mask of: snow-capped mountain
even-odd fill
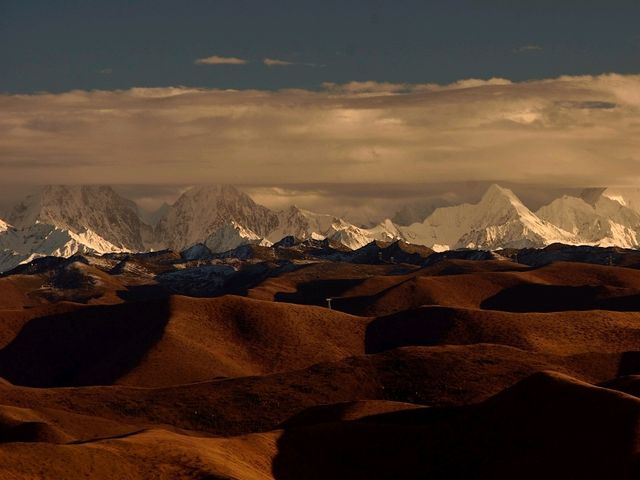
[[[400,227],[400,230],[408,242],[427,246],[436,250],[444,250],[458,248],[495,249],[509,247],[518,248],[543,246],[557,242],[572,243],[576,240],[571,234],[552,224],[539,218],[524,205],[513,192],[497,185],[491,185],[478,204],[465,204],[449,207],[437,208],[423,223],[415,223],[407,227]]]
[[[424,221],[401,227],[388,219],[371,228],[359,227],[337,216],[304,210],[293,206],[278,213],[256,203],[246,194],[231,186],[203,186],[189,189],[172,205],[162,207],[164,213],[154,228],[140,219],[139,209],[134,203],[119,196],[109,187],[85,186],[50,186],[27,198],[15,207],[7,218],[0,220],[0,271],[5,271],[19,264],[41,256],[68,256],[78,253],[103,253],[168,249],[184,252],[184,258],[224,252],[248,244],[269,245],[289,236],[302,240],[332,240],[355,250],[376,240],[390,242],[398,239],[439,250],[466,248],[493,250],[503,248],[542,247],[557,242],[574,245],[592,245],[636,248],[640,246],[640,190],[603,188],[586,190],[580,197],[564,196],[533,212],[510,190],[492,184],[478,203],[436,208]]]
[[[339,242],[352,249],[357,249],[375,240],[391,241],[402,237],[397,227],[389,219],[370,229],[360,228],[342,219],[332,215],[316,213],[301,209],[294,205],[278,214],[278,226],[267,236],[268,240],[274,243],[285,237],[290,235],[302,240],[312,239],[321,240],[328,238]]]
[[[399,226],[397,225],[389,219],[387,219],[375,226],[367,230],[370,234],[374,240],[389,242],[399,240],[403,240],[403,235]]]
[[[44,256],[55,256],[68,257],[78,253],[105,253],[121,251],[117,247],[102,238],[94,232],[87,230],[78,234],[66,229],[62,229],[42,223],[37,223],[29,227],[22,229],[10,228],[0,233],[0,272],[4,271],[36,258]]]
[[[179,251],[197,243],[205,241],[220,228],[233,222],[263,238],[267,237],[278,225],[278,215],[267,208],[254,202],[248,195],[231,186],[196,186],[183,194],[168,210],[155,227],[154,233],[156,245],[151,245],[160,248],[166,247]]]
[[[640,213],[627,207],[622,203],[607,196],[603,193],[596,197],[588,196],[593,203],[589,203],[585,199],[566,195],[541,208],[536,212],[538,217],[553,224],[574,235],[576,243],[605,246],[618,246],[628,248],[634,248],[639,245],[640,237]]]
[[[640,214],[640,188],[626,188],[607,188],[602,191],[601,195],[615,201],[624,206]]]
[[[138,209],[135,203],[120,196],[109,186],[75,186],[55,185],[45,187],[37,193],[29,196],[14,208],[8,220],[16,229],[26,229],[37,223],[49,225],[60,230],[67,230],[75,235],[100,238],[99,244],[86,246],[102,252],[105,241],[117,250],[128,250],[139,251],[144,249],[141,234],[141,221],[137,213]]]
[[[254,244],[264,246],[272,246],[271,242],[261,237],[251,230],[244,227],[235,221],[231,221],[218,228],[205,240],[204,244],[212,253],[222,253],[236,248],[243,245]]]
[[[141,222],[137,214],[137,208],[134,203],[119,196],[108,186],[47,186],[35,194],[29,196],[14,208],[10,215],[11,227],[4,220],[0,226],[0,272],[12,268],[19,264],[41,256],[69,256],[79,253],[106,253],[122,251],[142,251],[144,247],[141,237]]]
[[[319,215],[299,208],[295,206],[292,206],[287,209],[282,211],[277,214],[277,226],[269,234],[267,238],[274,243],[289,235],[301,240],[312,239],[322,240],[326,236],[336,218],[329,215]]]

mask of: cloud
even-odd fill
[[[267,67],[282,66],[287,66],[294,65],[294,63],[292,62],[276,59],[269,58],[265,58],[264,57],[263,62]]]
[[[304,63],[287,61],[278,59],[268,58],[263,58],[263,64],[270,68],[272,67],[285,66],[291,66],[293,65],[311,67],[322,67],[326,66],[314,63]]]
[[[215,55],[209,57],[196,59],[194,63],[198,65],[244,65],[250,62],[248,60],[236,57],[226,57]],[[280,67],[297,65],[301,66],[316,67],[322,67],[322,65],[311,63],[300,63],[271,58],[267,58],[262,59],[262,63],[269,68],[274,67]]]
[[[196,59],[194,63],[198,65],[243,65],[247,63],[247,60],[236,57],[227,57],[214,55],[208,57]]]
[[[321,90],[225,90],[177,87],[100,91],[72,91],[60,94],[0,95],[0,184],[31,182],[189,184],[214,182],[269,185],[313,183],[338,184],[406,184],[420,182],[497,181],[566,186],[637,185],[640,181],[640,75],[569,76],[516,83],[503,79],[466,79],[448,85],[363,82],[328,84]]]
[[[97,71],[97,73],[104,75],[109,75],[113,73],[113,70],[110,68],[104,68],[102,69]]]
[[[518,47],[514,49],[513,50],[514,53],[518,53],[537,52],[544,50],[541,46],[533,44],[528,44],[530,45],[526,45]]]

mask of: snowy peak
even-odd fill
[[[603,190],[601,196],[608,198],[633,211],[640,214],[640,188],[623,188],[607,188]]]
[[[549,204],[540,208],[537,213],[539,217],[575,235],[577,235],[586,228],[590,228],[597,221],[597,217],[595,205],[588,203],[585,199],[566,195],[555,200]]]
[[[527,218],[532,218],[532,213],[511,190],[492,184],[485,193],[476,208],[476,212],[482,213],[483,217],[480,221],[484,223],[493,224],[497,224],[520,217]]]
[[[561,242],[569,242],[573,239],[570,234],[539,218],[525,206],[511,190],[492,184],[477,204],[465,204],[437,209],[424,222],[411,225],[400,229],[408,241],[427,246],[436,250],[445,250],[455,248],[495,249],[509,247],[515,248],[545,246],[550,243]]]
[[[51,256],[68,257],[80,253],[96,253],[117,252],[118,248],[91,230],[86,230],[80,233],[75,233],[67,229],[62,229],[43,223],[36,223],[27,228],[18,230],[12,228],[0,233],[0,272],[8,270],[20,264],[42,256]]]
[[[14,208],[9,219],[15,228],[3,229],[0,225],[0,249],[2,256],[0,263],[0,271],[6,270],[31,259],[41,256],[69,256],[79,253],[105,253],[123,251],[141,251],[145,248],[140,236],[143,225],[138,216],[136,204],[119,196],[110,186],[78,186],[52,185],[44,187],[37,193],[29,196]]]
[[[640,240],[640,213],[628,208],[618,201],[602,194],[597,197],[591,196],[588,203],[585,199],[566,195],[541,208],[537,213],[539,217],[575,235],[575,243],[590,245],[613,246],[613,245],[628,248],[637,248]]]
[[[277,227],[268,234],[268,239],[273,242],[277,242],[287,236],[292,236],[298,239],[303,240],[310,238],[314,230],[311,224],[309,212],[305,212],[294,205],[286,209],[277,213]]]
[[[276,214],[265,207],[257,204],[247,195],[234,187],[225,185],[194,187],[183,194],[170,208],[158,223],[155,229],[155,237],[159,243],[175,250],[181,250],[196,243],[201,242],[215,232],[220,227],[233,222],[253,232],[262,238],[267,236],[278,224],[278,219]]]
[[[251,230],[246,228],[234,221],[231,221],[216,229],[206,240],[204,244],[212,253],[222,253],[236,248],[240,246],[252,244],[264,246],[270,246],[271,242],[265,240]]]
[[[522,205],[522,203],[518,197],[510,190],[506,188],[500,186],[496,184],[491,184],[488,188],[484,195],[482,197],[480,204],[486,203],[501,202],[507,202],[513,205]]]
[[[278,226],[269,235],[269,240],[274,241],[278,241],[286,236],[291,235],[301,240],[312,239],[321,240],[331,236],[341,229],[348,228],[349,224],[340,218],[327,214],[320,214],[299,208],[294,205],[283,211],[278,213]]]
[[[85,186],[51,185],[45,187],[38,193],[28,196],[25,200],[15,207],[10,217],[12,224],[19,229],[25,229],[37,223],[43,223],[62,230],[68,230],[78,235],[91,231],[120,250],[142,250],[143,246],[140,233],[141,224],[135,203],[119,196],[110,186]]]
[[[374,227],[367,229],[373,240],[387,242],[395,242],[399,240],[403,240],[404,238],[399,226],[394,223],[391,219],[386,219]]]

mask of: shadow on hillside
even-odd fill
[[[69,313],[52,315],[33,319],[26,324],[12,342],[0,351],[0,376],[13,384],[34,387],[61,387],[111,384],[137,366],[148,350],[160,340],[170,316],[168,301],[164,299],[151,302],[128,303],[115,305],[85,307]]]
[[[447,334],[454,325],[450,315],[445,309],[431,308],[427,313],[423,310],[411,310],[373,319],[367,326],[365,334],[365,353],[369,354],[381,352],[405,346],[430,346],[442,344]]]
[[[155,284],[150,284],[146,285],[140,285],[128,286],[126,290],[121,290],[117,292],[117,296],[126,302],[147,302],[165,299],[170,295],[170,292],[161,285]]]
[[[630,351],[622,353],[620,360],[618,369],[617,376],[620,377],[631,375],[640,375],[640,351]]]
[[[363,283],[367,278],[360,279],[315,281],[301,285],[296,293],[281,293],[276,296],[276,300],[293,303],[298,303],[327,306],[326,298],[331,296],[333,309],[349,314],[363,316],[372,316],[385,315],[431,303],[430,299],[420,296],[415,287],[417,277],[411,277],[385,287],[374,293],[355,296],[340,296],[347,290]],[[382,305],[377,302],[396,289],[403,290],[399,296]]]
[[[589,285],[579,286],[549,285],[537,284],[523,284],[504,289],[481,303],[482,309],[515,312],[547,312],[581,310],[594,310],[599,309],[617,311],[640,311],[640,295],[634,292],[629,296],[629,290],[606,286],[593,286]]]
[[[276,294],[274,298],[276,301],[290,303],[325,306],[327,305],[327,298],[339,297],[346,291],[363,283],[365,278],[358,278],[356,279],[339,279],[317,280],[300,284],[296,292],[289,293],[287,292],[280,292]],[[341,310],[336,304],[336,309]],[[337,301],[342,299],[335,299]]]
[[[231,276],[224,286],[224,290],[223,294],[230,294],[242,296],[246,296],[250,289],[258,286],[263,282],[270,278],[279,276],[280,274],[292,272],[304,268],[308,267],[308,265],[298,265],[287,263],[280,265],[274,267],[272,264],[265,262],[255,264],[249,264],[242,267],[235,275]]]
[[[536,374],[481,404],[449,408],[432,408],[380,414],[353,421],[331,422],[286,428],[278,440],[278,451],[271,469],[276,480],[307,479],[363,480],[479,478],[508,479],[570,478],[593,479],[609,478],[633,479],[640,473],[640,460],[636,446],[639,408],[637,403],[621,397],[618,393],[596,389],[554,378],[546,374]]]

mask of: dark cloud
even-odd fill
[[[603,101],[591,100],[589,101],[580,101],[576,102],[572,101],[564,101],[558,102],[558,105],[564,108],[589,109],[601,109],[608,110],[616,108],[618,106],[615,102]]]

